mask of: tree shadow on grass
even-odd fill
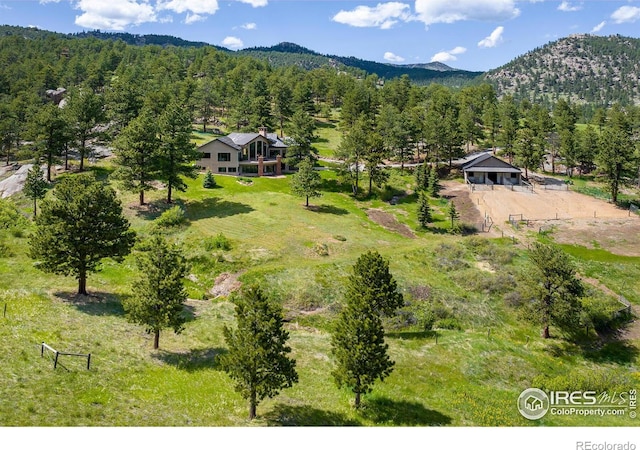
[[[357,426],[362,424],[341,414],[329,411],[322,410],[305,405],[301,406],[296,406],[279,404],[262,417],[266,420],[268,426]]]
[[[63,302],[72,306],[85,314],[96,316],[123,316],[125,313],[122,304],[123,295],[116,295],[111,293],[97,292],[86,296],[68,292],[57,292],[52,295]]]
[[[321,205],[317,206],[311,205],[305,209],[314,212],[326,214],[341,215],[347,215],[350,213],[345,209],[341,208],[331,205]]]
[[[428,331],[418,331],[396,332],[390,332],[385,334],[386,337],[404,340],[430,339],[434,339],[436,335],[436,331],[430,330]]]
[[[167,364],[174,366],[179,369],[189,372],[194,372],[199,370],[212,369],[221,370],[218,357],[223,354],[227,354],[227,349],[221,348],[206,348],[204,349],[193,349],[187,352],[181,353],[170,352],[161,350],[153,354],[153,357]]]
[[[208,198],[201,200],[188,202],[186,206],[186,217],[191,221],[195,221],[210,218],[224,218],[242,214],[247,214],[253,212],[254,208],[246,204],[213,198]]]
[[[326,192],[339,193],[352,194],[352,188],[350,183],[346,182],[341,182],[336,179],[323,179],[319,190]]]
[[[440,426],[449,425],[452,421],[451,417],[445,415],[437,411],[427,409],[420,403],[401,400],[393,400],[386,398],[374,398],[366,401],[361,411],[362,416],[380,425],[407,426]]]
[[[616,341],[607,342],[600,346],[594,346],[583,348],[583,356],[587,359],[599,363],[613,363],[623,365],[633,363],[640,355],[640,350],[632,342],[625,340],[614,340]]]

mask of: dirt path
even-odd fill
[[[399,222],[398,221],[395,216],[378,209],[370,209],[366,211],[369,219],[387,229],[396,232],[405,237],[413,239],[417,237],[408,226]]]

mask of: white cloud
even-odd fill
[[[449,0],[415,0],[415,8],[417,15],[417,19],[423,22],[427,25],[438,23],[451,23],[466,20],[489,21],[499,21],[511,19],[516,17],[520,14],[520,10],[515,6],[515,0],[459,0],[455,1]]]
[[[185,12],[198,15],[207,14],[214,14],[219,9],[218,0],[159,0],[157,3],[157,10],[169,10],[179,14]]]
[[[187,13],[187,15],[185,19],[185,24],[191,24],[197,22],[206,20],[206,16],[205,16],[199,14],[195,14]]]
[[[459,46],[453,49],[448,51],[444,51],[437,53],[431,58],[430,62],[440,62],[444,63],[446,62],[457,61],[457,57],[454,55],[464,54],[467,50],[466,48]]]
[[[136,0],[80,0],[75,4],[75,8],[81,10],[83,13],[75,18],[75,23],[80,26],[93,29],[119,30],[123,30],[130,25],[139,25],[143,23],[157,21],[156,13],[152,5],[149,4],[147,0],[140,2]]]
[[[243,3],[249,4],[255,8],[259,7],[263,7],[268,5],[268,0],[238,0]]]
[[[493,30],[493,32],[489,35],[477,43],[478,47],[483,48],[492,48],[503,42],[503,38],[502,35],[504,31],[504,26],[500,26]]]
[[[236,37],[228,36],[222,41],[222,45],[228,48],[235,50],[242,48],[244,44],[242,40]]]
[[[613,13],[611,17],[615,22],[616,24],[627,23],[632,23],[640,19],[640,7],[622,6]]]
[[[606,25],[606,21],[602,21],[591,30],[591,33],[596,33],[602,30],[602,28]]]
[[[39,3],[45,5],[43,4],[52,3],[58,3],[62,0],[39,0]]]
[[[257,27],[256,23],[246,23],[241,26],[241,28],[248,30],[255,30]]]
[[[380,3],[374,7],[364,6],[357,6],[354,10],[348,11],[342,10],[335,15],[332,20],[336,22],[356,27],[378,27],[382,29],[389,29],[399,21],[406,21],[410,19],[410,6],[406,4],[398,2],[389,2],[387,3]]]
[[[394,54],[395,53],[389,52],[385,52],[384,55],[384,59],[391,62],[401,62],[405,61],[405,58],[402,57]]]
[[[582,5],[572,5],[567,1],[562,1],[560,5],[556,8],[560,11],[567,12],[574,12],[579,11],[582,9]]]

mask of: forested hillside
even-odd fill
[[[614,103],[631,104],[640,103],[640,39],[631,38],[618,35],[605,37],[586,35],[575,35],[550,43],[540,48],[535,49],[503,66],[487,73],[484,78],[493,83],[500,94],[511,94],[519,100],[524,99],[549,105],[561,98],[577,103],[586,103],[605,106]]]
[[[242,50],[237,53],[249,55],[266,60],[275,67],[298,66],[308,70],[316,68],[329,67],[347,71],[362,76],[369,74],[374,74],[383,79],[398,78],[406,74],[414,83],[423,85],[432,83],[436,83],[458,88],[472,83],[482,73],[453,69],[444,65],[421,64],[417,65],[396,65],[363,60],[358,58],[332,55],[323,55],[292,43],[281,43],[271,47],[259,47]]]

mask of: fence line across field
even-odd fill
[[[84,354],[65,352],[61,352],[55,349],[42,341],[41,346],[41,357],[44,357],[45,350],[51,351],[54,355],[54,369],[58,367],[59,356],[67,356],[80,357],[87,358],[87,370],[90,370],[91,354]]]

